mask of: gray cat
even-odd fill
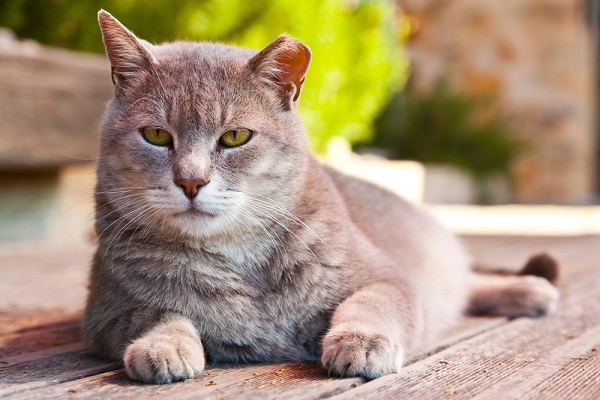
[[[123,360],[128,374],[138,381],[164,383],[192,378],[204,370],[205,357],[213,362],[270,362],[320,359],[324,367],[335,375],[374,378],[399,371],[408,351],[430,340],[467,310],[474,313],[533,316],[552,314],[558,302],[558,291],[543,277],[487,275],[470,271],[470,259],[455,237],[418,208],[384,190],[320,165],[313,157],[296,106],[311,57],[309,48],[297,40],[281,35],[259,52],[213,43],[171,43],[155,46],[139,39],[105,11],[100,11],[99,20],[115,86],[115,95],[107,107],[102,124],[96,195],[98,248],[94,258],[83,328],[87,344],[100,355]],[[553,262],[542,255],[531,263]]]

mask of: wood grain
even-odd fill
[[[473,398],[479,400],[494,400],[499,398],[510,399],[522,398],[525,392],[527,398],[548,398],[549,394],[554,394],[563,389],[564,398],[573,398],[578,394],[582,394],[584,389],[590,386],[595,382],[596,389],[600,388],[600,370],[600,359],[597,354],[600,349],[600,324],[578,336],[570,338],[568,342],[551,350],[532,363],[521,369],[520,371],[486,389]],[[585,378],[582,383],[577,380],[573,381],[573,371],[587,371],[587,374],[578,374],[579,376],[596,377],[590,382]],[[554,381],[560,381],[565,375],[569,376],[570,383],[558,384]]]
[[[358,378],[335,379],[324,376],[320,368],[315,364],[286,363],[251,366],[231,366],[209,367],[198,378],[172,385],[150,385],[133,382],[127,378],[123,370],[114,371],[74,381],[25,392],[12,397],[26,399],[43,398],[67,398],[76,399],[93,397],[112,398],[128,398],[135,397],[144,398],[159,394],[179,399],[196,399],[246,398],[255,395],[261,398],[295,398],[310,392],[329,393],[346,390],[363,382]]]

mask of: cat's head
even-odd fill
[[[275,207],[287,208],[296,200],[310,155],[307,138],[296,110],[296,104],[311,57],[309,48],[297,40],[284,36],[278,37],[260,52],[220,44],[180,42],[152,45],[138,38],[107,12],[99,11],[99,20],[115,86],[115,96],[108,105],[102,124],[97,198],[112,204],[124,218],[138,223],[161,224],[187,235],[202,237],[223,234],[234,234],[245,226],[261,223]]]

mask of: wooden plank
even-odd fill
[[[600,358],[598,354],[600,347],[600,324],[542,356],[534,362],[521,369],[518,374],[514,374],[494,385],[477,395],[474,399],[479,400],[513,399],[522,398],[524,393],[526,398],[548,398],[552,397],[572,399],[576,396],[591,393],[588,389],[595,387],[595,395],[600,394]],[[586,371],[586,374],[576,374],[580,377],[587,377],[581,382],[573,382],[574,372]],[[570,383],[554,384],[554,381],[562,381],[566,376]],[[596,378],[590,382],[590,378]]]
[[[600,243],[599,236],[555,237],[499,237],[477,236],[466,236],[461,239],[473,257],[476,263],[491,269],[501,268],[509,270],[519,270],[531,255],[544,252],[549,253],[567,266],[570,273],[582,267],[588,267],[568,262],[570,258],[578,257],[583,253],[598,247]]]
[[[204,374],[196,380],[186,382],[185,385],[194,385],[191,390],[192,396],[203,394],[207,398],[236,397],[236,393],[246,393],[250,395],[255,391],[260,392],[261,398],[311,398],[340,393],[359,385],[363,382],[360,378],[338,379],[327,377],[319,363],[299,364],[277,364],[262,366],[210,366]],[[47,388],[47,386],[69,381],[68,377],[50,381],[41,390],[33,391],[34,387],[26,387],[27,391],[25,397],[39,396],[39,398],[61,398],[70,393],[94,394],[112,398],[126,397],[133,395],[147,396],[153,393],[153,386],[143,385],[131,392],[138,384],[129,380],[121,369],[121,371],[104,375],[101,383],[93,376],[85,380],[65,383],[54,388]],[[433,353],[438,352],[456,343],[507,322],[503,318],[465,318],[464,322],[448,332],[446,337],[414,356],[410,363],[415,362]],[[185,399],[189,390],[181,384],[176,384],[156,392],[167,393]],[[215,385],[205,386],[212,381]],[[124,393],[124,387],[129,387]]]
[[[51,349],[37,353],[34,357],[23,362],[2,366],[0,376],[0,396],[5,396],[63,382],[70,381],[118,368],[120,363],[101,359],[90,355],[82,351],[79,345],[74,352],[72,345],[66,345],[66,348],[61,348],[59,353],[46,357],[55,349]],[[63,350],[72,350],[66,352]]]
[[[600,395],[600,346],[598,343],[594,348],[578,357],[572,357],[571,361],[555,374],[535,387],[531,388],[524,397],[528,399],[548,399],[552,398],[561,399],[598,399]]]
[[[78,398],[73,393],[79,393],[84,397],[92,394],[112,398],[126,397],[134,395],[145,396],[158,392],[184,398],[201,394],[206,398],[236,397],[239,392],[250,395],[254,392],[260,393],[261,398],[310,398],[323,395],[334,395],[360,385],[363,381],[359,378],[337,379],[327,377],[319,363],[290,363],[255,366],[211,366],[197,379],[174,385],[165,386],[158,389],[151,385],[140,385],[128,379],[122,370],[105,374],[100,379],[95,376],[70,382],[71,378],[77,378],[81,372],[76,371],[70,376],[61,376],[59,380],[48,371],[52,378],[38,390],[33,390],[38,386],[23,386],[19,388],[20,392],[28,390],[22,394],[27,398],[61,398],[70,393],[72,398]],[[498,325],[507,322],[503,319],[486,319],[468,318],[458,327],[449,332],[449,336],[432,347],[425,350],[430,354],[446,348],[455,343]],[[30,360],[35,360],[38,355],[24,354]],[[420,353],[416,359],[424,358]],[[215,385],[207,385],[212,381]],[[50,384],[57,386],[49,388]]]
[[[254,375],[250,370],[244,371],[245,376],[241,379],[237,379],[224,387],[215,387],[215,391],[207,392],[203,391],[198,394],[207,399],[242,398],[282,399],[304,397],[309,398],[326,397],[358,386],[363,383],[363,378],[329,378],[319,363],[303,363],[275,366],[280,367],[263,374]],[[179,391],[173,391],[172,395],[179,399],[192,399],[197,398],[195,389],[183,393]]]
[[[559,273],[558,286],[564,301],[572,291],[572,285],[589,280],[590,274],[597,270],[597,261],[600,257],[600,236],[584,236],[582,237],[550,238],[528,237],[501,238],[485,237],[472,237],[464,238],[468,247],[474,255],[475,259],[491,269],[519,270],[527,259],[533,254],[544,252],[551,254],[559,262]]]
[[[502,266],[518,268],[531,254],[542,252],[547,252],[559,258],[566,258],[577,257],[596,248],[600,243],[600,236],[596,235],[588,235],[586,236],[558,237],[543,237],[511,236],[507,237],[487,236],[463,236],[462,239],[468,250],[474,255],[475,259],[483,259],[494,266]]]
[[[67,314],[68,318],[63,318],[56,320],[57,316],[44,318],[31,316],[19,318],[12,324],[13,328],[24,324],[19,320],[43,322],[31,326],[14,329],[0,334],[0,396],[4,396],[79,378],[118,368],[120,363],[106,360],[91,356],[82,349],[79,328],[79,315]]]
[[[243,368],[248,371],[252,368],[257,375],[263,373],[265,369],[272,370],[273,366],[260,365],[251,367],[229,366],[214,367],[210,366],[196,379],[169,385],[154,385],[141,383],[130,380],[122,369],[92,376],[86,378],[20,394],[14,398],[32,399],[37,398],[62,398],[66,396],[73,399],[84,398],[94,395],[110,398],[123,398],[151,396],[157,394],[166,394],[175,388],[194,386],[200,388],[206,386],[210,392],[217,385],[224,386],[230,380],[238,381],[238,370]]]
[[[36,318],[52,318],[70,313],[80,312],[84,308],[87,291],[87,277],[93,252],[93,248],[87,241],[86,237],[75,237],[68,247],[55,248],[41,245],[24,245],[11,251],[7,244],[0,246],[0,310],[0,321],[14,319],[18,317],[30,315]],[[5,331],[4,327],[0,325],[0,332]]]
[[[507,318],[497,317],[483,318],[466,316],[454,326],[448,329],[440,335],[439,339],[428,345],[408,353],[405,365],[409,365],[422,360],[446,349],[456,344],[508,323]]]
[[[166,398],[189,399],[198,399],[245,398],[256,396],[262,399],[277,398],[296,398],[301,395],[329,393],[333,394],[363,383],[361,378],[336,379],[327,377],[317,363],[284,363],[282,364],[269,364],[250,366],[209,366],[198,378],[171,385],[153,385],[131,382],[122,370],[94,376],[77,381],[60,384],[36,390],[32,390],[10,397],[16,399],[50,399],[55,398],[86,399],[92,397],[98,397],[115,399],[126,398],[145,398],[159,394]]]
[[[87,159],[97,157],[98,142],[97,137],[99,121],[106,102],[112,95],[113,89],[110,78],[110,67],[104,57],[42,46],[34,43],[3,40],[0,44],[0,119],[2,126],[0,133],[0,169],[57,167],[65,163],[79,162],[81,158]]]
[[[32,353],[62,345],[75,343],[80,341],[79,322],[78,317],[64,320],[52,322],[46,324],[29,327],[21,329],[15,332],[0,334],[0,361],[7,362],[7,359],[26,353]]]
[[[31,332],[37,330],[43,330],[50,326],[60,326],[72,323],[68,321],[78,321],[81,312],[67,312],[55,311],[51,313],[47,312],[32,311],[19,313],[0,311],[0,337],[10,334],[14,334],[20,332]]]
[[[141,385],[128,379],[122,370],[105,374],[100,378],[93,376],[86,379],[63,383],[71,379],[64,376],[59,380],[48,381],[41,390],[31,390],[35,387],[24,387],[28,390],[22,395],[27,398],[61,398],[70,393],[72,398],[79,398],[73,393],[80,393],[83,397],[91,395],[114,398],[133,396],[149,396],[156,392],[172,395],[182,399],[191,396],[202,395],[206,398],[238,397],[237,394],[246,393],[249,397],[253,392],[260,393],[261,398],[312,398],[323,395],[334,395],[362,384],[362,379],[358,378],[340,379],[327,377],[319,363],[290,363],[255,366],[211,366],[197,379],[174,385],[163,386],[160,390],[151,385]],[[411,363],[434,352],[440,351],[466,338],[507,322],[500,318],[488,319],[468,318],[460,326],[451,331],[449,336],[427,349],[425,355],[417,354]],[[46,387],[55,383],[57,387]],[[207,385],[212,381],[215,385]]]
[[[230,374],[224,377],[216,377],[210,380],[201,387],[194,385],[187,387],[173,387],[168,394],[179,399],[197,398],[197,396],[207,399],[229,398],[233,397],[244,398],[255,396],[266,399],[275,397],[280,398],[287,398],[289,391],[294,392],[301,387],[305,393],[314,390],[322,392],[327,385],[333,385],[328,389],[334,391],[341,386],[349,386],[363,382],[358,378],[351,378],[337,381],[324,375],[323,371],[317,363],[287,363],[283,364],[263,365],[259,371],[254,367],[241,368],[234,374]]]

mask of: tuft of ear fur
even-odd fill
[[[128,79],[135,76],[141,71],[149,68],[157,62],[154,56],[150,51],[145,44],[108,12],[101,9],[98,13],[98,20],[102,34],[107,56],[111,65],[113,83],[118,86],[127,82]]]
[[[269,86],[275,88],[282,103],[286,108],[290,109],[293,103],[297,101],[311,60],[311,52],[308,46],[295,39],[284,34],[279,36],[262,50],[254,56],[248,60],[248,65],[251,71],[258,76],[258,78]]]

